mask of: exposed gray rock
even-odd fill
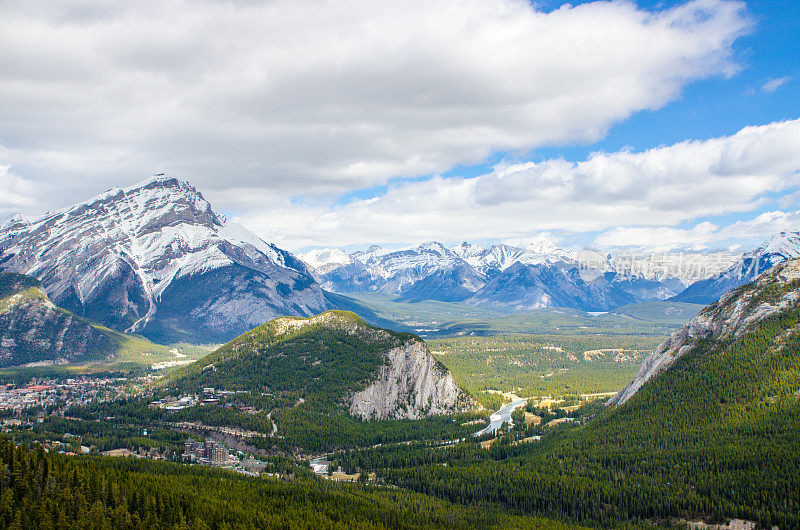
[[[377,379],[363,390],[353,394],[349,401],[349,414],[365,419],[418,419],[426,416],[462,412],[475,407],[472,399],[456,385],[450,373],[434,359],[424,342],[413,338],[402,345],[387,352],[387,365],[381,367]]]
[[[57,307],[45,296],[38,286],[31,285],[27,280],[33,280],[21,275],[0,273],[0,287],[11,287],[4,295],[0,292],[0,367],[4,367],[43,362],[59,364],[89,360],[113,353],[117,346],[100,330],[94,327],[87,321]],[[25,281],[22,285],[17,279]]]

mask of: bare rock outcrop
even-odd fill
[[[435,360],[423,341],[416,339],[412,339],[387,352],[387,364],[380,369],[377,379],[363,390],[353,394],[349,400],[349,411],[351,415],[366,419],[415,419],[432,415],[462,412],[471,409],[474,405],[472,399],[456,385],[449,371]]]

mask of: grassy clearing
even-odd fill
[[[485,390],[511,391],[524,396],[561,396],[567,394],[591,394],[617,391],[630,381],[644,358],[663,338],[658,336],[554,335],[505,334],[486,337],[457,337],[429,340],[428,344],[434,354],[452,373],[457,382],[487,406],[495,406],[498,398]]]

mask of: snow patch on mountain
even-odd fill
[[[800,257],[800,231],[776,233],[754,250],[744,255],[733,265],[720,273],[693,283],[684,291],[673,299],[679,301],[703,303],[709,303],[717,299],[720,295],[729,290],[749,282],[758,277],[761,273],[782,262]]]
[[[301,260],[312,267],[317,271],[324,274],[334,268],[339,267],[353,263],[354,259],[350,255],[340,248],[327,248],[323,249],[316,249],[305,253],[299,254]]]

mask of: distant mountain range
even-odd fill
[[[340,249],[313,250],[300,256],[310,267],[323,288],[340,293],[383,292],[411,301],[432,300],[501,306],[522,310],[549,307],[569,307],[589,311],[606,311],[625,304],[644,301],[669,299],[684,291],[686,286],[724,271],[737,262],[732,254],[650,255],[623,254],[612,256],[592,251],[576,252],[562,249],[544,237],[523,248],[500,243],[488,248],[465,242],[451,248],[434,241],[396,251],[375,246],[349,254]]]
[[[119,331],[136,332],[157,340],[199,342],[225,341],[278,315],[313,315],[331,307],[324,293],[300,260],[220,216],[193,186],[173,178],[157,177],[127,188],[115,188],[85,202],[31,221],[16,215],[0,227],[0,270],[27,274],[40,280],[46,293],[59,306]]]

